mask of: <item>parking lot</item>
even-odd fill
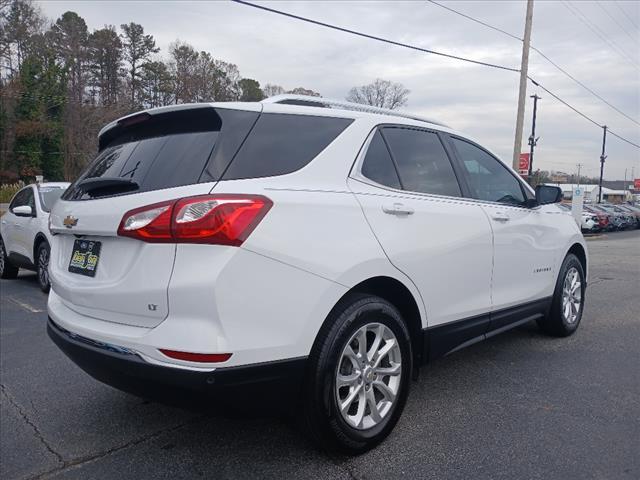
[[[315,450],[288,421],[272,418],[228,418],[213,412],[188,411],[159,405],[117,391],[92,380],[61,353],[46,336],[46,296],[39,291],[34,274],[23,273],[17,281],[1,280],[0,366],[1,380],[0,478],[26,478],[292,478],[373,479],[404,478],[581,478],[615,479],[640,478],[640,231],[629,231],[589,238],[591,265],[586,307],[580,330],[567,340],[543,337],[534,325],[527,325],[434,362],[421,371],[419,381],[414,382],[406,410],[393,434],[378,448],[357,458],[330,456]]]

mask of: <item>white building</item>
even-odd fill
[[[563,198],[566,200],[572,200],[574,190],[578,187],[584,192],[584,198],[586,203],[596,203],[598,200],[598,195],[599,185],[583,185],[560,183],[547,183],[547,185],[556,186],[560,187],[563,193]],[[621,203],[633,200],[631,193],[625,190],[615,190],[604,187],[602,187],[602,201],[610,203]]]

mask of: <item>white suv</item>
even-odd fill
[[[72,360],[98,380],[139,395],[164,394],[174,386],[219,398],[258,387],[264,396],[250,398],[260,403],[271,393],[290,409],[299,397],[301,416],[311,436],[321,444],[354,453],[366,451],[390,433],[403,409],[412,377],[421,364],[534,319],[550,335],[567,336],[578,328],[584,304],[587,266],[587,248],[576,222],[553,204],[562,198],[558,187],[540,186],[535,193],[508,167],[482,147],[439,123],[392,112],[309,97],[279,96],[260,103],[221,103],[172,106],[133,114],[107,125],[99,134],[100,153],[54,207],[49,226],[54,235],[50,262],[49,335]]]
[[[8,210],[0,219],[0,278],[13,279],[17,277],[20,268],[36,271],[40,288],[45,292],[49,291],[49,283],[48,268],[51,236],[48,229],[49,210],[70,184],[63,182],[48,182],[39,184],[30,184],[18,191],[11,200]]]

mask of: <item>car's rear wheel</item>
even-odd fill
[[[572,254],[568,254],[563,263],[557,281],[551,307],[549,313],[545,318],[538,321],[538,325],[547,334],[561,337],[573,334],[577,329],[582,318],[586,284],[584,270],[578,258]]]
[[[50,256],[50,248],[47,242],[43,242],[38,246],[37,253],[37,272],[38,282],[40,287],[43,292],[48,293],[50,289],[50,282],[49,278],[48,267]]]
[[[384,299],[370,295],[354,294],[346,298],[335,307],[321,331],[310,355],[303,401],[303,422],[308,433],[321,447],[352,454],[364,452],[378,444],[391,432],[402,412],[408,394],[412,367],[411,341],[407,327],[397,309]]]
[[[2,238],[0,236],[0,278],[7,279],[14,279],[18,276],[19,268],[11,264],[8,258],[4,243]]]

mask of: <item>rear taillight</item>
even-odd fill
[[[273,204],[268,198],[258,195],[222,194],[190,197],[150,205],[132,210],[125,214],[118,229],[118,235],[156,243],[199,243],[240,246],[266,214]]]

